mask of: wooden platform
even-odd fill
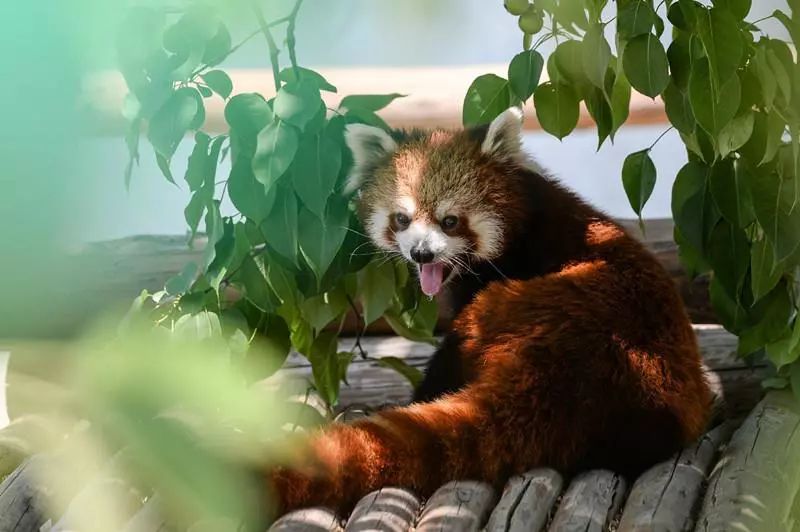
[[[657,531],[790,530],[791,511],[800,482],[800,418],[793,397],[775,392],[759,403],[764,365],[749,365],[735,358],[736,338],[716,325],[696,325],[695,329],[711,382],[723,402],[718,417],[724,421],[699,440],[669,460],[656,465],[637,479],[625,479],[610,471],[587,471],[573,478],[565,478],[558,472],[547,468],[533,470],[511,480],[502,491],[468,480],[445,484],[427,502],[405,490],[387,487],[365,497],[350,516],[337,516],[322,508],[309,509],[283,516],[271,530],[306,531],[340,530],[400,532],[404,530],[445,531],[532,531],[543,530],[570,531]],[[23,452],[10,456],[18,465],[0,472],[0,476],[13,470],[0,485],[0,532],[34,532],[47,522],[54,526],[48,530],[75,530],[70,524],[76,509],[91,507],[98,491],[118,493],[130,517],[125,532],[152,532],[176,530],[165,523],[158,497],[146,497],[117,479],[102,477],[82,488],[59,515],[49,515],[47,501],[53,488],[41,485],[36,472],[49,467],[49,455],[36,455],[25,460]],[[343,409],[407,402],[411,387],[396,372],[379,366],[372,358],[393,355],[418,368],[425,364],[434,348],[395,337],[372,337],[361,340],[371,359],[354,361],[342,393]],[[307,362],[298,355],[291,355],[281,375],[303,382],[311,374]],[[351,347],[352,339],[342,339],[342,347]],[[761,522],[769,523],[772,528],[758,528]]]

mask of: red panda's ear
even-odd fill
[[[362,124],[349,124],[345,130],[345,141],[352,153],[353,159],[353,166],[344,189],[345,194],[351,193],[358,189],[380,161],[397,150],[397,143],[387,132],[379,128]]]
[[[523,117],[521,109],[517,107],[511,107],[503,112],[492,121],[487,130],[486,135],[481,144],[481,148],[482,152],[496,157],[508,159],[517,159],[521,151],[521,137],[522,121]]]

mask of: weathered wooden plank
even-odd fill
[[[554,532],[601,532],[607,530],[620,507],[624,499],[626,491],[626,482],[622,477],[610,471],[604,470],[593,470],[581,474],[575,477],[570,484],[562,499],[550,526],[550,530]]]
[[[362,498],[358,503],[348,519],[345,529],[346,532],[367,532],[371,531],[382,532],[400,532],[410,530],[413,526],[421,506],[421,501],[417,496],[405,489],[388,487],[377,490]]]
[[[26,460],[0,484],[0,531],[7,532],[37,532],[46,520],[47,497],[37,480],[40,468],[49,466],[50,458],[45,455],[37,455]]]
[[[720,532],[734,530],[757,532],[765,532],[791,530],[798,526],[797,516],[792,509],[800,484],[800,415],[797,402],[789,392],[772,392],[765,397],[746,419],[732,437],[711,476],[695,530],[705,532]]]
[[[310,532],[341,531],[342,529],[339,518],[329,509],[316,507],[291,512],[281,517],[270,527],[269,531],[274,532]]]
[[[416,532],[475,532],[486,522],[496,500],[495,490],[487,484],[474,481],[454,481],[444,485],[436,491],[426,503],[417,525]]]
[[[693,512],[700,502],[703,485],[712,466],[719,446],[727,440],[733,428],[730,423],[725,423],[708,432],[693,445],[688,447],[671,459],[654,466],[642,474],[634,483],[623,510],[617,532],[683,532],[689,530],[694,523]]]
[[[513,477],[506,485],[499,501],[492,513],[486,527],[486,532],[537,532],[544,529],[551,510],[562,489],[563,483],[563,478],[557,471],[547,468],[533,470],[522,475]]]
[[[123,532],[173,532],[175,529],[166,522],[163,515],[160,496],[156,494],[150,497],[125,525]]]

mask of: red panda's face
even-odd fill
[[[373,242],[386,251],[397,253],[417,265],[422,291],[429,296],[436,295],[447,281],[458,274],[469,272],[471,265],[481,261],[491,261],[503,252],[507,218],[507,206],[513,194],[492,158],[518,157],[521,116],[517,110],[508,110],[489,126],[484,138],[476,139],[466,132],[436,131],[397,142],[381,129],[360,125],[348,126],[347,141],[353,153],[354,166],[348,186],[350,190],[360,189],[359,209],[363,224]]]

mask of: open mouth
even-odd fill
[[[453,268],[443,262],[433,262],[418,265],[421,288],[424,294],[431,297],[437,295],[440,291],[442,287],[450,278],[454,272]]]

